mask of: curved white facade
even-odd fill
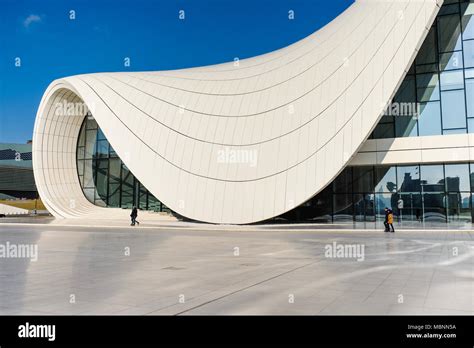
[[[45,92],[38,110],[34,131],[33,142],[35,180],[40,194],[49,211],[57,217],[78,217],[88,214],[103,214],[105,208],[96,207],[84,197],[77,174],[76,161],[77,138],[84,116],[56,115],[55,105],[64,101],[73,102],[84,101],[120,158],[149,191],[170,208],[183,216],[204,222],[241,224],[260,221],[280,215],[308,200],[330,183],[355,155],[379,120],[384,108],[391,100],[423,41],[443,1],[429,0],[362,0],[356,2],[336,19],[320,30],[293,45],[265,55],[226,64],[174,71],[88,74],[69,77],[53,81]]]

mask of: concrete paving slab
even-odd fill
[[[136,228],[118,223],[105,226],[89,221],[85,224],[37,223],[0,223],[0,245],[37,246],[37,262],[30,257],[0,257],[0,314],[11,315],[47,313],[53,314],[182,315],[223,314],[227,315],[246,314],[311,314],[318,315],[341,314],[474,314],[474,243],[471,232],[436,229],[430,231],[404,230],[388,235],[380,231],[343,228],[297,228],[293,226],[225,226],[167,221]],[[342,253],[327,254],[327,249],[341,247]],[[76,304],[68,303],[71,295],[76,297]],[[364,253],[356,255],[357,245]],[[403,303],[399,303],[399,295],[403,295]]]

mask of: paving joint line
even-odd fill
[[[284,272],[263,280],[250,285],[231,292],[211,300],[205,302],[188,309],[182,311],[174,314],[175,316],[183,314],[204,306],[214,302],[233,295],[239,292],[247,290],[253,287],[275,279],[288,274],[317,263],[321,261],[319,260],[313,262],[302,265]]]

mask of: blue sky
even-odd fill
[[[61,77],[77,74],[108,71],[130,71],[163,70],[213,64],[230,61],[237,57],[241,59],[272,51],[297,41],[325,25],[346,9],[354,1],[345,0],[126,0],[0,0],[0,142],[14,142],[23,143],[31,139],[35,116],[42,94],[50,82]],[[179,20],[178,15],[179,10],[185,10],[185,20]],[[294,10],[295,20],[288,20],[288,10]],[[124,57],[130,57],[131,67],[124,67]],[[21,58],[21,67],[15,67],[15,57]],[[75,20],[69,19],[70,10],[75,11]]]

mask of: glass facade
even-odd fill
[[[384,115],[370,137],[371,139],[386,138],[453,134],[474,133],[474,1],[446,0],[427,36],[414,62],[406,76],[393,100],[390,109]],[[392,112],[395,106],[398,112]]]
[[[87,116],[82,124],[78,140],[77,153],[77,166],[79,179],[86,198],[95,205],[102,206],[129,208],[136,206],[140,209],[160,212],[169,210],[144,187],[134,176],[118,156],[101,131],[93,117]]]
[[[348,167],[322,192],[301,206],[279,217],[288,220],[304,221],[337,222],[345,221],[366,222],[382,221],[384,217],[384,207],[392,208],[399,222],[408,221],[449,222],[472,223],[474,212],[472,203],[474,190],[474,164],[463,163],[461,164],[447,164],[403,166],[368,166]]]

